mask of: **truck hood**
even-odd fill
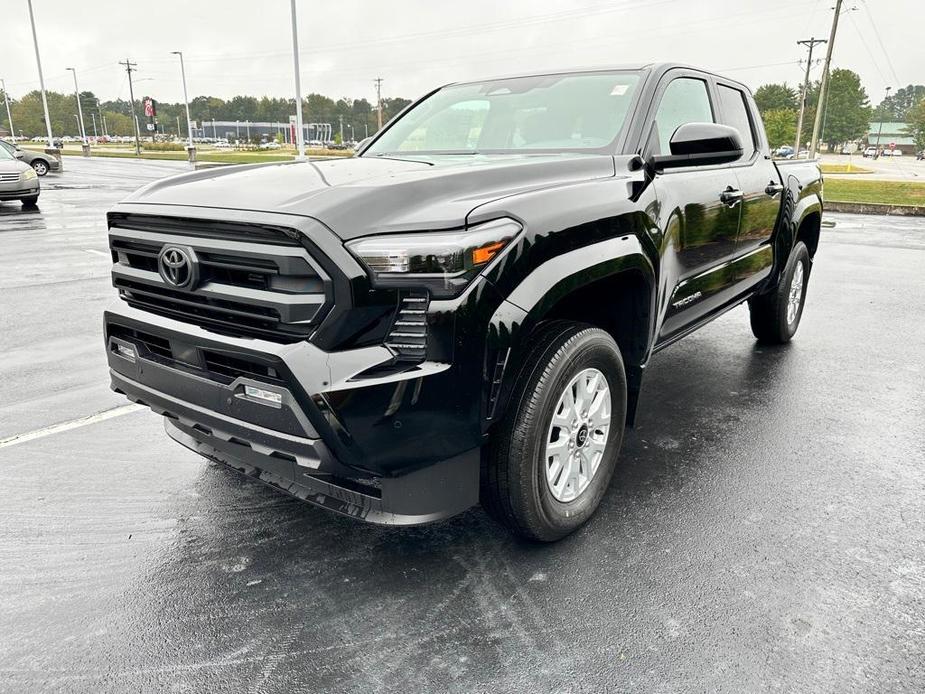
[[[406,158],[370,157],[213,168],[159,180],[133,193],[125,202],[136,204],[171,205],[274,212],[313,217],[323,223],[345,240],[378,232],[455,228],[464,225],[468,214],[479,205],[517,193],[614,175],[614,158],[608,154],[559,154],[410,156]]]

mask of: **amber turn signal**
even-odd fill
[[[481,265],[488,262],[506,245],[506,241],[498,241],[476,249],[472,250],[472,261],[473,265]]]

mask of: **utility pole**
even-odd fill
[[[98,139],[99,135],[97,129],[96,121],[95,119],[95,115],[91,110],[91,117],[93,126],[94,136],[95,139]]]
[[[127,58],[124,62],[119,61],[119,65],[124,65],[127,71],[130,94],[130,103],[132,119],[134,123],[135,133],[135,150],[136,156],[140,156],[141,151],[140,144],[140,137],[138,121],[135,111],[135,102],[133,92],[133,87],[131,74],[138,65],[132,62]]]
[[[6,89],[4,80],[0,78],[0,88],[4,92],[4,96],[10,131],[11,136],[14,142],[16,138],[12,120],[8,94]]]
[[[826,101],[830,67],[838,23],[839,18],[841,11],[843,0],[836,0],[833,19],[829,38],[827,44],[827,48],[816,109],[814,124],[809,154],[809,158],[815,158],[817,152],[819,132]]]
[[[881,111],[879,118],[877,141],[876,147],[877,151],[874,157],[879,157],[880,151],[880,140],[882,131],[883,119],[883,114]],[[889,98],[889,94],[891,90],[890,86],[885,87],[885,100]]]
[[[813,52],[815,45],[827,43],[825,40],[818,40],[813,37],[811,39],[798,41],[797,44],[807,46],[809,51],[807,61],[804,81],[802,86],[801,99],[796,136],[796,141],[794,149],[794,156],[798,157],[800,150],[802,129],[805,112],[806,98],[809,86],[810,68],[811,70]]]
[[[305,147],[303,127],[302,102],[299,60],[299,51],[296,6],[296,0],[291,0],[291,16],[294,70],[295,86],[296,114],[297,160],[305,160]]]
[[[344,140],[344,132],[343,115],[339,115],[338,117],[339,121],[339,127],[341,144],[343,144]]]
[[[69,67],[67,70],[72,72],[74,81],[75,91],[75,97],[77,101],[79,120],[79,128],[82,141],[82,150],[84,156],[90,156],[89,144],[87,140],[82,111],[82,107],[80,97],[75,68]]]
[[[192,123],[190,117],[190,112],[183,56],[182,51],[174,51],[171,53],[179,56],[186,114],[188,129],[188,141],[187,150],[190,163],[195,163],[195,150],[193,142],[193,136]],[[180,133],[179,120],[178,122],[178,138]]]
[[[378,123],[377,131],[382,129],[382,109],[381,86],[384,78],[378,77],[373,81],[376,85],[377,95],[377,125]]]
[[[32,5],[32,0],[27,0],[35,51],[39,76],[43,107],[46,126],[49,149],[54,149],[54,144],[45,88],[40,56],[35,25],[34,16]]]

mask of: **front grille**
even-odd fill
[[[15,182],[19,181],[20,175],[19,173],[0,173],[0,182],[6,183],[11,182]]]
[[[386,345],[392,349],[400,360],[407,361],[423,361],[426,355],[427,339],[427,326],[426,317],[428,305],[428,294],[421,292],[412,292],[401,297],[398,311],[392,329],[386,339]]]
[[[113,282],[121,297],[131,306],[201,326],[219,333],[234,336],[256,337],[281,342],[297,341],[309,336],[332,303],[331,282],[320,266],[293,237],[277,228],[138,215],[111,215],[109,238],[113,261]],[[192,287],[179,288],[165,281],[159,272],[159,255],[167,244],[187,249],[198,270],[198,278]],[[252,229],[253,239],[245,236],[248,229]]]

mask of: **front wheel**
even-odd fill
[[[581,323],[557,321],[545,325],[531,340],[533,347],[521,362],[525,365],[518,377],[505,418],[489,446],[482,474],[481,501],[487,512],[522,538],[554,542],[583,525],[596,510],[612,477],[623,436],[626,411],[626,377],[620,349],[607,332]]]
[[[48,173],[49,169],[49,164],[45,161],[41,159],[36,159],[30,164],[38,176],[44,176]]]
[[[39,195],[32,195],[34,196],[29,196],[21,198],[21,202],[24,207],[32,207],[36,206],[38,201]]]
[[[804,243],[799,241],[794,245],[785,267],[778,280],[778,284],[769,292],[749,300],[750,317],[752,332],[760,342],[768,344],[783,344],[789,341],[797,331],[803,311],[811,265],[809,253]]]

